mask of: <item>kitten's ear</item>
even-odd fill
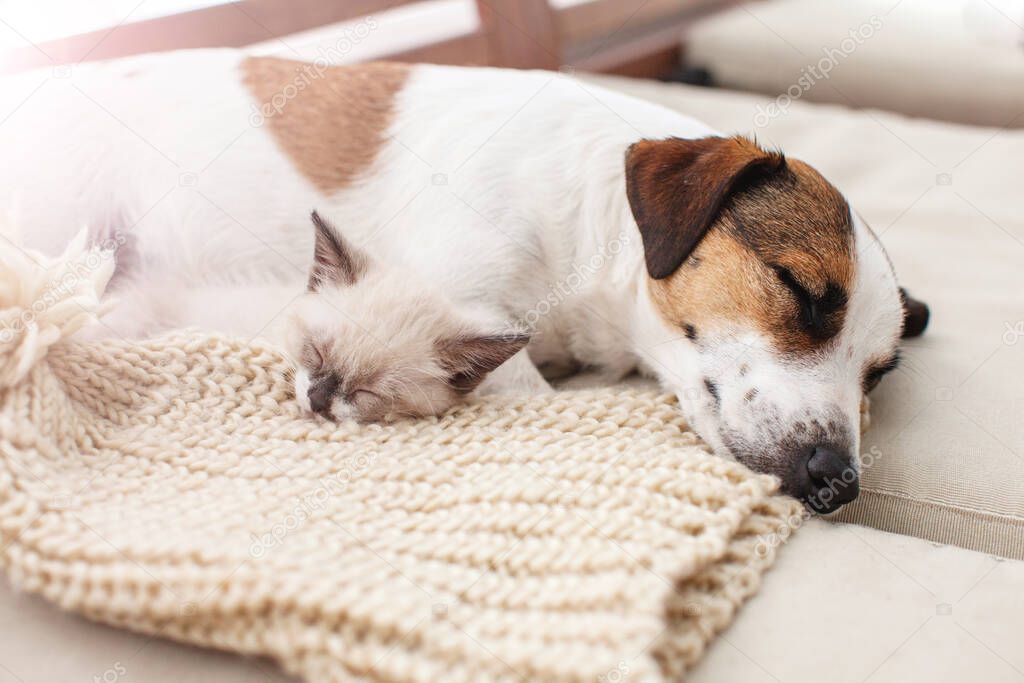
[[[366,271],[369,260],[365,254],[345,240],[332,224],[313,211],[311,216],[315,234],[314,258],[307,285],[309,291],[315,291],[325,284],[346,285],[354,285]]]
[[[530,337],[526,334],[514,333],[506,335],[476,336],[461,336],[444,340],[437,343],[437,349],[441,364],[449,374],[448,384],[459,393],[468,393],[475,389],[485,378],[488,374],[510,358],[527,344]]]

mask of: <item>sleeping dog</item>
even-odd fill
[[[414,270],[453,300],[507,320],[512,335],[532,334],[530,344],[497,369],[488,381],[502,390],[547,391],[540,366],[586,365],[620,376],[639,368],[674,393],[691,425],[716,451],[780,478],[785,491],[830,512],[858,495],[859,408],[863,397],[897,363],[900,338],[923,332],[928,309],[903,294],[880,242],[839,191],[809,165],[666,109],[552,73],[387,64],[330,67],[225,51],[200,51],[142,58],[75,70],[68,81],[30,73],[7,83],[0,141],[5,160],[2,187],[13,189],[22,224],[41,226],[29,244],[54,250],[82,222],[99,227],[99,235],[128,234],[134,260],[177,259],[182,271],[201,279],[209,269],[240,278],[276,278],[306,266],[312,247],[305,217],[313,206],[381,258]]]

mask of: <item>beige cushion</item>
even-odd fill
[[[1011,0],[965,0],[961,2],[938,2],[931,0],[774,0],[743,5],[699,23],[683,37],[688,64],[707,68],[718,85],[776,95],[784,93],[811,101],[837,103],[855,107],[876,107],[925,117],[985,125],[1024,125],[1024,6]],[[818,77],[807,67],[828,71],[827,78]]]
[[[872,426],[864,438],[864,452],[874,454],[864,472],[862,498],[837,515],[840,519],[1010,557],[1024,558],[1024,313],[1024,215],[1021,204],[1024,131],[976,128],[903,118],[892,114],[795,103],[788,112],[756,132],[760,141],[813,164],[841,188],[886,244],[904,286],[931,305],[932,321],[925,335],[906,344],[903,364],[873,393]],[[759,98],[707,89],[672,87],[641,81],[601,79],[606,84],[698,117],[725,132],[751,132]]]

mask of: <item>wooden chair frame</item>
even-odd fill
[[[480,29],[410,50],[387,55],[388,59],[461,64],[482,64],[516,68],[573,69],[649,77],[660,75],[678,66],[681,34],[689,23],[738,0],[583,0],[555,9],[548,0],[475,0],[480,19]],[[120,57],[138,53],[202,47],[240,47],[307,30],[395,9],[414,0],[238,0],[190,11],[135,22],[127,21],[110,28],[17,49],[8,54],[3,70],[10,71]]]

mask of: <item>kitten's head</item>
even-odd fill
[[[336,229],[314,212],[315,250],[307,290],[293,305],[286,338],[287,350],[296,364],[295,385],[296,399],[304,409],[335,419],[353,418],[361,422],[389,421],[402,416],[417,417],[442,413],[479,385],[486,375],[526,345],[529,336],[493,330],[465,315],[460,315],[445,296],[410,270],[381,262],[347,242]]]

